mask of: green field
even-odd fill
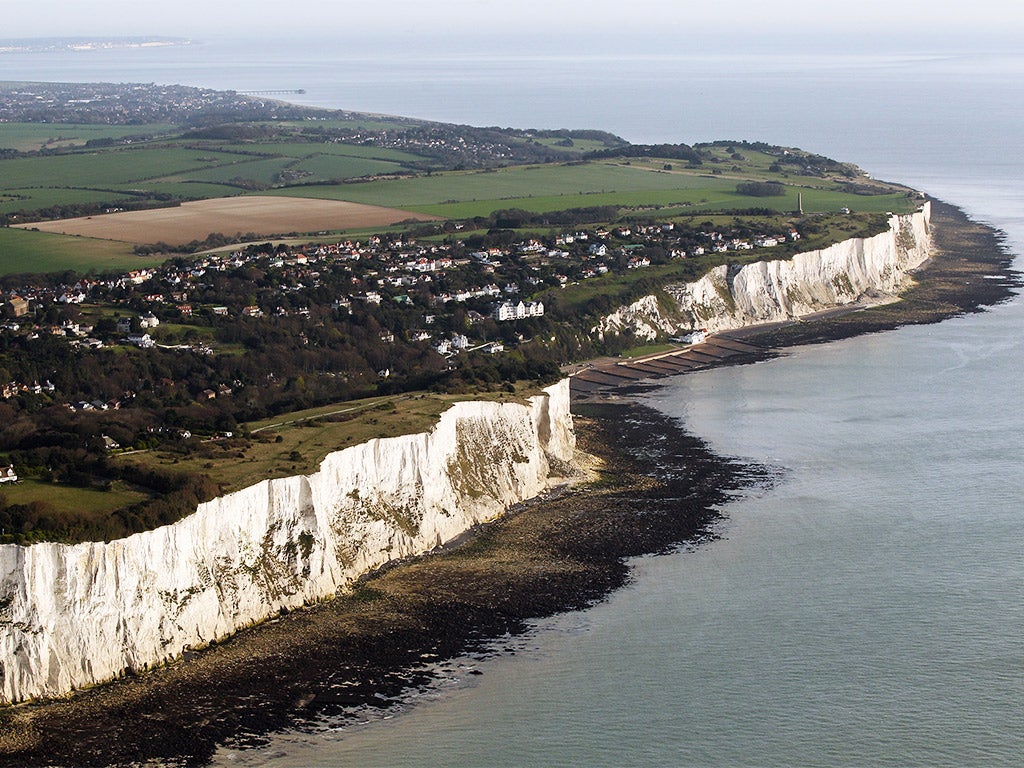
[[[559,138],[545,137],[533,139],[534,143],[557,149],[569,149],[583,153],[600,151],[606,149],[607,145],[603,142],[596,140],[578,139],[580,138],[572,139],[572,147],[566,147],[559,142],[563,141]],[[513,139],[521,143],[525,143],[526,139]]]
[[[256,152],[269,155],[280,155],[295,158],[302,158],[318,155],[327,155],[380,160],[398,163],[412,163],[429,162],[428,158],[403,151],[381,147],[329,142],[279,142],[263,142],[244,144],[233,143],[217,144],[218,148],[226,152]]]
[[[152,180],[153,188],[159,190],[168,182],[202,182],[216,184],[226,184],[234,179],[246,179],[255,181],[268,186],[274,184],[281,171],[294,160],[285,157],[267,158],[236,156],[229,156],[233,159],[227,162],[201,169],[186,170]],[[223,190],[222,194],[229,191]]]
[[[24,152],[30,152],[42,149],[81,147],[89,140],[110,139],[118,139],[129,136],[166,134],[176,130],[174,126],[163,124],[139,125],[125,126],[119,125],[41,124],[31,123],[4,123],[0,128],[0,148],[9,148]]]
[[[330,186],[318,186],[276,190],[275,194],[356,201],[369,204],[394,206],[448,218],[465,218],[490,215],[494,210],[512,208],[541,212],[596,206],[647,207],[679,206],[679,212],[751,208],[767,208],[782,212],[795,210],[801,193],[805,212],[833,212],[845,207],[864,212],[905,212],[912,208],[903,191],[882,195],[854,195],[818,178],[786,179],[777,174],[764,175],[756,167],[750,174],[714,175],[703,168],[687,171],[664,171],[647,162],[638,164],[607,161],[596,162],[514,167],[500,170],[442,174]],[[737,182],[764,178],[774,178],[789,185],[799,180],[808,186],[787,186],[786,195],[778,197],[750,197],[736,193]]]
[[[197,171],[206,168],[230,163],[238,159],[237,155],[219,154],[210,150],[201,150],[170,148],[149,148],[141,146],[134,148],[122,148],[91,152],[86,151],[67,154],[17,158],[4,160],[1,167],[3,172],[0,190],[38,186],[55,186],[95,188],[129,184],[138,181]]]
[[[509,402],[524,402],[524,398],[538,392],[534,384],[524,383],[516,385],[517,393],[498,393],[477,392],[467,395],[456,395],[416,393],[351,401],[285,414],[246,425],[254,436],[242,446],[236,441],[217,441],[205,443],[189,455],[158,450],[126,455],[117,460],[212,476],[228,491],[239,490],[264,479],[316,472],[328,453],[374,439],[428,431],[435,425],[440,415],[456,401],[488,399]]]
[[[93,203],[99,204],[118,201],[126,199],[127,195],[106,190],[85,189],[61,187],[39,187],[37,188],[17,188],[7,189],[0,193],[0,213],[14,213],[20,211],[31,211],[53,207]]]
[[[82,144],[87,140],[137,134],[162,135],[153,141],[0,160],[0,215],[29,213],[64,208],[60,215],[91,215],[104,207],[160,204],[184,200],[233,196],[257,191],[284,196],[340,200],[405,209],[450,219],[486,218],[499,209],[522,209],[537,213],[588,207],[620,207],[622,215],[651,215],[667,218],[741,209],[796,210],[800,196],[805,213],[826,213],[848,208],[855,212],[907,212],[915,206],[902,188],[857,177],[849,168],[833,165],[826,176],[807,176],[798,163],[748,147],[704,146],[705,163],[691,167],[684,161],[651,158],[611,159],[454,172],[409,172],[432,161],[415,153],[374,146],[317,140],[316,128],[356,127],[351,121],[279,124],[295,130],[294,142],[280,136],[267,142],[170,137],[168,126],[100,126],[0,124],[0,145],[22,148]],[[10,233],[4,229],[0,233],[0,271],[116,269],[140,264],[126,245],[36,233]],[[785,184],[784,196],[754,197],[737,194],[738,182],[770,180]],[[518,137],[509,140],[557,146],[559,139]],[[572,143],[575,151],[600,148],[600,142],[577,139]],[[849,185],[852,178],[860,185],[870,184],[876,194],[855,194]],[[377,128],[396,125],[381,121]]]
[[[44,502],[58,510],[66,510],[93,516],[105,516],[117,510],[148,499],[149,494],[128,488],[121,482],[115,483],[111,490],[106,491],[98,489],[65,485],[31,479],[24,479],[17,484],[5,486],[2,491],[8,504],[27,504],[38,501]]]
[[[73,270],[84,273],[92,270],[101,271],[120,271],[158,265],[164,257],[144,257],[133,254],[131,245],[127,243],[20,230],[9,228],[0,228],[0,274],[39,273]]]
[[[378,205],[389,205],[420,210],[425,206],[483,201],[519,200],[534,197],[577,197],[599,193],[709,189],[722,191],[735,187],[735,182],[720,181],[713,178],[703,179],[695,175],[673,175],[611,162],[594,162],[582,164],[562,164],[519,166],[495,170],[438,174],[427,176],[324,187],[279,190],[277,194],[348,200]],[[579,207],[571,200],[562,200],[562,208]]]
[[[45,212],[57,207],[120,206],[143,200],[183,200],[232,196],[247,190],[293,183],[302,184],[336,182],[360,177],[407,172],[410,165],[423,166],[431,161],[413,153],[379,147],[308,140],[253,142],[167,138],[173,129],[165,125],[125,126],[92,126],[49,124],[0,124],[0,146],[30,153],[45,148],[47,153],[0,160],[0,214]],[[151,141],[84,148],[86,140],[114,139],[142,134],[163,135]],[[337,123],[351,129],[355,125],[341,121]]]
[[[679,349],[681,345],[673,343],[655,343],[653,344],[646,344],[627,349],[620,353],[620,356],[624,358],[635,358],[647,356]]]

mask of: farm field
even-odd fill
[[[288,183],[338,182],[362,176],[392,174],[431,164],[428,158],[395,149],[322,141],[248,142],[166,138],[173,128],[162,125],[122,126],[86,126],[62,124],[0,124],[0,149],[45,153],[3,158],[0,170],[0,214],[20,214],[19,218],[53,217],[52,208],[74,206],[120,207],[149,198],[162,201],[221,197]],[[165,137],[121,143],[124,138],[145,134]],[[113,145],[84,147],[88,140],[112,139]]]
[[[805,212],[833,212],[845,207],[864,212],[907,211],[912,209],[904,190],[878,195],[855,195],[817,178],[786,179],[775,173],[769,176],[787,185],[783,197],[756,197],[737,194],[737,182],[765,177],[758,168],[751,173],[733,172],[728,175],[713,175],[706,169],[666,171],[649,163],[627,164],[620,161],[597,161],[584,163],[514,167],[495,170],[451,173],[329,186],[314,186],[274,190],[271,194],[347,200],[379,205],[388,204],[445,218],[465,218],[487,215],[498,209],[519,208],[535,212],[543,212],[593,206],[651,207],[684,206],[687,212],[730,209],[767,208],[778,211],[792,211],[798,207],[798,195],[802,194]]]
[[[668,218],[750,209],[791,213],[801,204],[807,213],[909,211],[913,206],[904,189],[857,177],[855,170],[820,158],[825,167],[809,170],[799,150],[779,152],[747,145],[701,144],[702,165],[647,156],[605,158],[445,172],[436,169],[440,160],[407,149],[371,145],[359,132],[386,129],[393,135],[421,122],[369,118],[362,121],[330,120],[313,122],[249,123],[228,129],[190,130],[163,125],[0,124],[0,146],[30,153],[0,159],[0,219],[14,227],[40,231],[16,235],[5,228],[0,239],[0,271],[117,269],[141,264],[125,245],[179,244],[201,242],[214,232],[230,238],[251,233],[258,237],[303,236],[323,232],[382,229],[403,220],[486,218],[502,208],[541,213],[580,208],[618,208],[621,215],[651,215]],[[783,195],[764,197],[738,194],[737,183],[768,180],[784,185]],[[566,149],[566,140],[556,137],[509,136],[509,143]],[[600,151],[608,145],[594,138],[570,140],[573,152]]]
[[[644,209],[655,209],[658,217],[684,216],[709,211],[722,211],[758,208],[782,213],[795,211],[800,203],[801,192],[803,209],[809,213],[828,213],[855,206],[858,212],[907,212],[909,208],[906,196],[901,194],[866,196],[852,200],[849,194],[819,190],[803,190],[788,188],[784,195],[770,198],[745,196],[736,193],[733,184],[732,189],[660,190],[640,190],[624,192],[586,193],[574,196],[570,195],[515,198],[421,206],[409,206],[409,209],[445,218],[467,218],[490,215],[495,210],[514,208],[540,213],[556,211],[576,207],[610,206]]]
[[[374,204],[389,200],[402,207],[423,207],[482,201],[489,202],[537,197],[580,196],[598,193],[623,193],[644,191],[697,190],[726,190],[735,187],[735,182],[720,181],[711,177],[675,176],[613,162],[589,162],[577,164],[561,164],[518,166],[480,171],[447,173],[403,179],[389,179],[355,184],[275,190],[275,194],[343,199]],[[562,208],[575,207],[568,200]]]
[[[36,502],[43,502],[58,510],[65,510],[97,517],[105,517],[120,509],[149,498],[149,494],[127,487],[120,481],[108,490],[65,485],[27,478],[15,485],[5,486],[4,493],[9,504],[30,504]]]
[[[114,241],[65,236],[40,232],[31,232],[15,228],[0,228],[0,275],[27,273],[54,272],[68,270],[84,273],[91,270],[102,271],[119,271],[154,266],[165,260],[164,256],[144,256],[134,255],[131,244]]]
[[[120,241],[128,243],[159,243],[179,244],[204,239],[212,232],[233,233],[252,233],[263,236],[292,232],[306,232],[389,225],[406,219],[431,220],[431,216],[403,210],[338,201],[301,199],[270,196],[246,196],[189,202],[177,207],[119,213],[21,225],[17,226],[49,232]]]
[[[328,142],[260,142],[255,144],[227,143],[218,145],[219,149],[226,152],[257,152],[268,155],[280,155],[293,158],[303,158],[322,155],[339,156],[380,160],[396,163],[418,163],[427,162],[428,158],[408,152],[384,147]]]
[[[44,187],[91,188],[130,185],[135,182],[167,176],[171,174],[184,175],[210,167],[234,163],[240,158],[236,155],[218,153],[212,149],[148,148],[140,146],[136,148],[55,155],[23,157],[4,160],[0,192],[13,188]]]
[[[8,148],[23,152],[30,152],[45,149],[85,147],[86,142],[107,139],[119,139],[143,135],[156,135],[167,134],[176,130],[175,126],[164,124],[129,125],[25,123],[4,123],[0,132],[0,149]]]

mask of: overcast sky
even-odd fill
[[[415,37],[422,40],[460,36],[482,40],[500,39],[508,50],[540,33],[545,39],[571,44],[582,34],[589,40],[603,39],[609,44],[671,38],[705,50],[725,48],[739,40],[769,47],[778,41],[806,43],[819,50],[834,43],[845,48],[888,46],[925,50],[931,46],[977,48],[991,43],[1012,50],[1023,47],[1024,15],[1011,0],[970,0],[964,3],[935,0],[850,0],[844,3],[819,0],[719,0],[700,2],[688,0],[367,0],[144,0],[6,0],[0,37],[139,35],[184,36],[208,42],[225,37],[313,34],[356,40]]]

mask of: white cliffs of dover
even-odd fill
[[[52,697],[173,659],[190,647],[199,647],[278,613],[342,593],[362,574],[393,560],[428,551],[558,483],[573,457],[575,438],[570,411],[568,379],[521,404],[476,401],[453,404],[430,432],[371,441],[329,454],[314,474],[268,480],[200,505],[195,513],[177,523],[107,543],[3,545],[0,551],[0,704]]]
[[[809,313],[856,304],[877,304],[893,300],[912,283],[911,271],[923,264],[930,255],[930,203],[926,203],[916,213],[890,216],[888,230],[868,238],[852,238],[821,249],[799,253],[788,259],[757,262],[740,267],[721,264],[696,281],[665,286],[675,306],[667,310],[654,296],[646,296],[608,316],[593,330],[601,334],[614,333],[629,327],[639,338],[654,339],[660,333],[674,334],[684,330],[703,328],[713,332],[756,324],[794,319]]]

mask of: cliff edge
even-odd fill
[[[575,442],[566,379],[523,404],[475,401],[453,404],[430,432],[369,441],[328,455],[315,474],[268,480],[198,506],[194,514],[174,524],[107,543],[0,545],[0,704],[52,697],[173,659],[191,647],[199,647],[280,612],[327,598],[345,590],[361,575],[388,562],[433,549],[517,503],[537,495],[562,479],[573,457]]]
[[[911,272],[928,260],[931,247],[931,202],[926,202],[916,213],[890,216],[888,230],[870,238],[851,238],[822,249],[799,253],[788,259],[761,261],[743,266],[726,264],[715,267],[697,281],[664,286],[670,301],[658,301],[655,296],[645,296],[607,316],[592,330],[603,335],[629,330],[639,339],[654,340],[658,335],[698,329],[714,332],[762,323],[791,320],[814,312],[857,304],[879,304],[893,300],[912,283]]]

